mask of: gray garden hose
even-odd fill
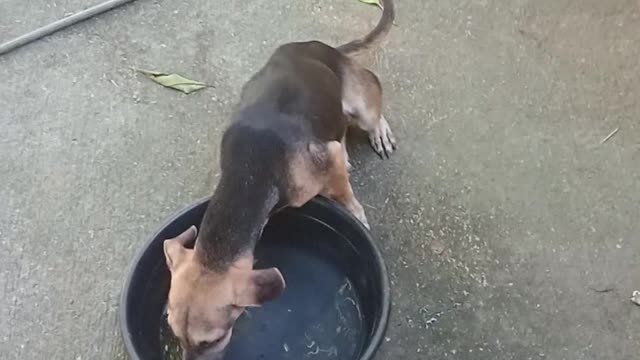
[[[40,39],[72,25],[76,24],[125,4],[135,1],[136,0],[109,0],[102,3],[59,20],[33,31],[7,42],[0,44],[0,55],[5,54],[15,49]]]

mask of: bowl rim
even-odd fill
[[[321,196],[317,196],[308,202],[333,210],[341,217],[357,228],[365,237],[372,249],[375,258],[376,270],[381,281],[382,301],[382,308],[378,311],[379,317],[370,340],[358,360],[371,360],[379,348],[387,330],[391,307],[391,297],[390,282],[387,267],[379,247],[368,229],[344,207],[334,200]],[[120,329],[125,348],[131,360],[145,360],[140,357],[132,340],[132,335],[128,325],[129,319],[127,307],[131,284],[139,262],[163,230],[176,220],[195,208],[210,200],[210,195],[185,206],[164,220],[154,233],[149,237],[137,251],[128,266],[125,281],[121,290],[119,306],[119,317]]]

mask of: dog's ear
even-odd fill
[[[274,299],[281,295],[285,288],[285,281],[280,271],[276,267],[263,270],[253,270],[240,276],[234,284],[235,292],[235,298],[234,305],[244,307],[253,307],[262,305],[264,303]]]
[[[184,246],[186,246],[190,244],[196,238],[198,231],[196,226],[194,225],[189,228],[185,231],[172,240],[177,241]]]
[[[173,270],[176,266],[182,259],[187,250],[184,246],[194,240],[197,235],[197,230],[195,226],[192,226],[184,232],[176,237],[177,238],[169,239],[164,241],[164,252],[167,264],[170,270]]]

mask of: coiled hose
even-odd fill
[[[109,0],[59,20],[4,43],[0,44],[0,55],[2,55],[61,30],[96,16],[128,3],[135,1],[136,0]]]

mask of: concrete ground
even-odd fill
[[[640,308],[628,301],[633,289],[640,289],[640,14],[640,3],[632,0],[466,0],[460,1],[400,0],[396,25],[386,45],[367,61],[384,83],[387,113],[401,147],[391,160],[379,161],[363,142],[352,147],[355,187],[387,259],[393,283],[394,304],[390,326],[378,359],[634,359],[640,352]],[[211,192],[216,182],[217,145],[241,86],[280,42],[318,38],[335,45],[366,32],[377,21],[378,11],[352,0],[240,1],[204,0],[176,1],[142,0],[0,58],[0,352],[2,359],[125,359],[117,322],[118,299],[127,265],[146,237],[173,211]],[[0,1],[0,42],[82,8],[98,0]],[[134,73],[132,67],[178,72],[216,87],[187,96],[164,89]],[[615,129],[620,130],[605,143],[600,141]]]

